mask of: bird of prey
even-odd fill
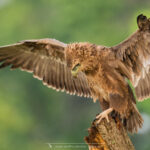
[[[82,42],[69,44],[65,44],[54,39],[27,40],[11,45],[0,47],[0,61],[1,63],[0,68],[2,68],[10,65],[12,69],[20,68],[22,70],[33,73],[33,76],[43,81],[44,84],[59,91],[65,91],[70,94],[75,94],[79,96],[90,97],[95,101],[99,99],[103,112],[96,116],[98,124],[104,118],[108,120],[108,115],[114,113],[119,116],[119,117],[129,132],[137,132],[141,126],[142,128],[143,120],[136,106],[136,98],[141,101],[149,97],[150,95],[150,24],[150,19],[141,14],[137,18],[138,30],[134,33],[126,40],[116,46],[111,47],[107,47],[89,43],[87,42]],[[135,89],[135,97],[128,81],[130,81]]]

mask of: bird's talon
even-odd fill
[[[111,111],[114,109],[110,108],[101,113],[96,116],[97,122],[98,125],[101,121],[101,120],[105,118],[108,123],[109,123],[109,117],[108,116],[110,112],[113,112]]]

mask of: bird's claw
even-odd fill
[[[108,114],[107,114],[104,112],[100,113],[100,114],[96,116],[97,121],[96,122],[98,125],[101,121],[101,120],[105,118],[107,121],[108,123],[109,121]]]
[[[107,121],[108,123],[109,121],[109,116],[108,118],[109,113],[113,111],[113,110],[114,109],[110,108],[106,110],[96,116],[97,121],[96,122],[98,125],[101,121],[101,120],[105,118]]]

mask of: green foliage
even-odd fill
[[[150,4],[149,0],[125,0],[127,1],[119,0],[73,0],[4,0],[0,0],[0,45],[10,44],[22,40],[28,39],[47,38],[45,37],[55,38],[63,42],[68,43],[78,41],[87,41],[98,44],[110,46],[114,45],[122,41],[137,29],[136,21],[136,17],[140,12],[150,16]],[[32,75],[18,70],[10,72],[8,68],[0,71],[0,142],[0,149],[5,150],[9,149],[14,150],[18,149],[25,150],[41,150],[49,149],[45,143],[62,142],[81,143],[83,142],[83,138],[87,133],[87,128],[89,127],[92,120],[99,111],[99,103],[93,104],[91,100],[88,100],[74,96],[70,96],[63,93],[59,93],[42,85],[41,81],[32,78]],[[146,101],[138,104],[140,111],[150,114],[150,101]],[[134,142],[137,146],[137,141],[135,138]],[[150,147],[148,143],[143,144],[147,144],[146,148]]]

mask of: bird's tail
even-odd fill
[[[141,128],[143,124],[143,120],[142,117],[139,112],[135,104],[133,102],[131,107],[130,105],[130,109],[128,113],[124,119],[123,117],[123,123],[125,127],[127,130],[128,131],[132,133],[133,133],[137,132],[139,128]]]
[[[120,116],[120,114],[118,112],[114,111],[111,113],[112,119],[113,117],[116,121],[117,123],[118,119],[123,123],[123,124],[125,128],[128,132],[133,133],[138,132],[138,129],[142,127],[143,123],[143,121],[142,117],[139,112],[134,103],[133,102],[129,108],[129,110],[124,116]]]

